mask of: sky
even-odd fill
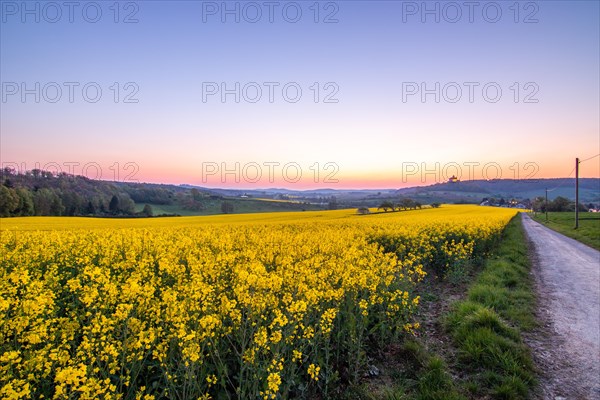
[[[0,77],[3,93],[0,105],[0,163],[18,170],[38,168],[73,173],[98,179],[244,188],[395,188],[438,183],[454,175],[461,179],[574,177],[575,158],[586,159],[600,154],[600,1],[456,1],[164,1],[28,2],[0,0]],[[600,177],[600,156],[580,163],[580,177]]]

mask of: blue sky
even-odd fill
[[[425,169],[450,163],[498,163],[505,178],[515,177],[515,162],[521,178],[528,173],[522,165],[536,163],[536,177],[568,176],[575,157],[590,157],[600,152],[599,123],[599,3],[594,1],[474,2],[473,23],[464,2],[427,2],[429,10],[439,7],[438,23],[435,14],[422,14],[424,2],[385,1],[291,2],[234,2],[172,1],[102,2],[77,2],[71,23],[67,8],[57,1],[63,15],[58,17],[48,2],[26,2],[32,13],[23,15],[23,3],[2,1],[0,73],[2,82],[0,157],[3,162],[28,166],[70,162],[101,165],[104,180],[114,175],[109,168],[118,162],[122,180],[127,162],[137,165],[136,179],[157,182],[206,184],[210,186],[286,186],[292,188],[330,186],[314,180],[312,165],[336,164],[337,187],[392,187],[431,183],[444,177],[431,175],[425,183],[419,173],[404,180],[403,164],[414,163]],[[264,162],[297,163],[305,179],[294,183],[280,177],[274,182],[240,182],[219,173],[206,178],[202,166],[210,162],[226,168]],[[235,103],[235,95],[202,95],[209,86],[233,88],[239,82],[240,103]],[[96,104],[85,99],[80,88],[91,82],[103,91]],[[406,95],[408,87],[434,89],[439,81],[439,103],[434,96]],[[281,89],[288,83],[303,90],[298,102],[287,101]],[[582,166],[583,176],[598,176],[600,168],[595,161]],[[32,93],[21,99],[22,84],[35,92],[39,81],[40,103]],[[51,81],[62,87],[62,97],[55,103],[50,102],[54,95]],[[69,102],[66,82],[74,82],[74,102]],[[262,98],[253,104],[254,83],[262,89]],[[222,15],[224,7],[239,11],[239,23],[233,14]],[[265,82],[272,82],[274,97],[270,103]],[[263,16],[256,23],[250,22],[258,6]],[[503,91],[497,102],[490,101],[497,86]],[[469,102],[467,82],[472,82],[474,99]],[[458,102],[453,101],[457,84],[463,92]],[[274,5],[273,22],[269,22],[268,3]],[[486,99],[481,88],[491,85],[490,98]],[[124,103],[127,93],[138,103]],[[303,13],[294,24],[297,9]],[[125,23],[127,16],[138,22]]]

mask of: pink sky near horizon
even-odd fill
[[[461,179],[520,178],[571,177],[576,156],[584,159],[600,153],[600,3],[583,1],[538,2],[534,22],[523,19],[532,14],[527,1],[516,16],[513,2],[499,2],[504,17],[495,23],[479,16],[476,21],[424,21],[416,15],[403,22],[402,1],[340,1],[336,24],[315,23],[308,7],[302,22],[224,22],[218,17],[202,23],[202,2],[152,2],[139,2],[138,23],[114,23],[109,8],[98,23],[60,21],[52,23],[10,16],[0,26],[2,93],[0,128],[0,163],[24,170],[54,162],[62,172],[81,173],[84,165],[90,166],[83,175],[94,178],[216,187],[306,189],[310,188],[379,189],[434,184],[458,172],[446,167],[456,162],[462,167]],[[237,83],[258,82],[297,83],[305,95],[297,102],[285,101],[280,90],[273,103],[265,96],[257,102],[214,95],[206,101],[202,91],[206,82],[220,82],[230,89]],[[43,88],[47,82],[78,82],[75,100],[65,94],[55,103],[42,93],[30,93],[37,83]],[[462,97],[454,103],[440,88],[432,95],[404,97],[404,84],[420,82],[423,92],[452,83],[463,88]],[[81,89],[88,82],[95,82],[104,92],[98,103],[84,100]],[[232,172],[221,178],[220,170],[207,177],[203,167],[211,163],[231,169],[239,162],[239,183]],[[580,177],[600,177],[600,157],[581,164]],[[298,163],[303,179],[284,179],[282,168],[287,163]],[[486,98],[482,88],[493,82],[503,94],[493,101]],[[262,167],[260,180],[245,179],[244,172],[252,174],[252,162]],[[136,84],[135,102],[125,102],[127,82]],[[464,82],[477,83],[474,100],[469,100]],[[265,162],[280,162],[271,182]],[[479,162],[472,177],[463,163]],[[8,88],[26,88],[29,94],[9,93]],[[324,101],[335,84],[335,102]],[[483,166],[498,163],[499,170]],[[336,171],[332,179],[325,181],[327,174]],[[115,82],[120,96],[115,100]]]
[[[397,167],[379,171],[360,171],[344,169],[343,165],[321,163],[277,162],[273,161],[237,163],[233,162],[226,163],[208,162],[191,169],[176,165],[170,168],[148,162],[129,161],[125,158],[120,161],[40,161],[20,162],[2,161],[2,167],[10,167],[21,172],[37,168],[80,175],[93,179],[100,179],[109,181],[175,184],[187,184],[215,188],[250,189],[283,188],[298,190],[326,188],[337,189],[392,189],[415,186],[424,186],[447,181],[450,176],[456,176],[463,181],[478,179],[534,179],[574,177],[574,159],[562,157],[558,160],[542,162],[528,161],[454,161],[440,162],[432,161],[422,162],[412,161],[400,162]],[[596,157],[580,164],[580,178],[600,178],[600,158]],[[298,170],[302,175],[298,179]],[[317,166],[319,172],[316,176]]]

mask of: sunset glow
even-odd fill
[[[94,23],[89,8],[74,9],[71,23],[67,9],[59,17],[41,3],[31,2],[29,15],[19,2],[2,2],[1,49],[2,100],[0,157],[3,164],[20,170],[38,168],[81,174],[93,178],[222,187],[257,188],[395,188],[444,182],[450,173],[467,179],[571,177],[576,157],[583,159],[600,153],[599,98],[599,3],[584,1],[521,2],[517,10],[502,2],[499,17],[494,17],[489,3],[482,3],[471,11],[462,8],[459,19],[449,4],[432,2],[429,14],[418,2],[360,1],[315,4],[282,2],[270,18],[266,8],[259,15],[244,2],[155,2],[121,3],[119,13],[104,3],[101,17]],[[600,177],[599,158],[581,164],[581,177]],[[293,17],[292,3],[300,7],[302,17]]]

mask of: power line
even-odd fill
[[[562,183],[551,189],[548,189],[548,192],[551,192],[561,187],[567,183],[567,181],[566,179],[570,178],[574,171],[575,171],[576,167],[574,167]],[[600,153],[596,155],[579,161],[579,163],[581,163],[595,158],[600,156]]]
[[[583,160],[580,160],[579,163],[581,163],[592,159],[600,156],[600,153],[596,155]]]
[[[547,189],[548,192],[554,191],[562,186],[566,183],[567,183],[567,179],[571,177],[571,176],[575,170],[575,167],[574,167],[566,178],[565,177],[562,183],[561,183],[557,186],[551,189]]]

